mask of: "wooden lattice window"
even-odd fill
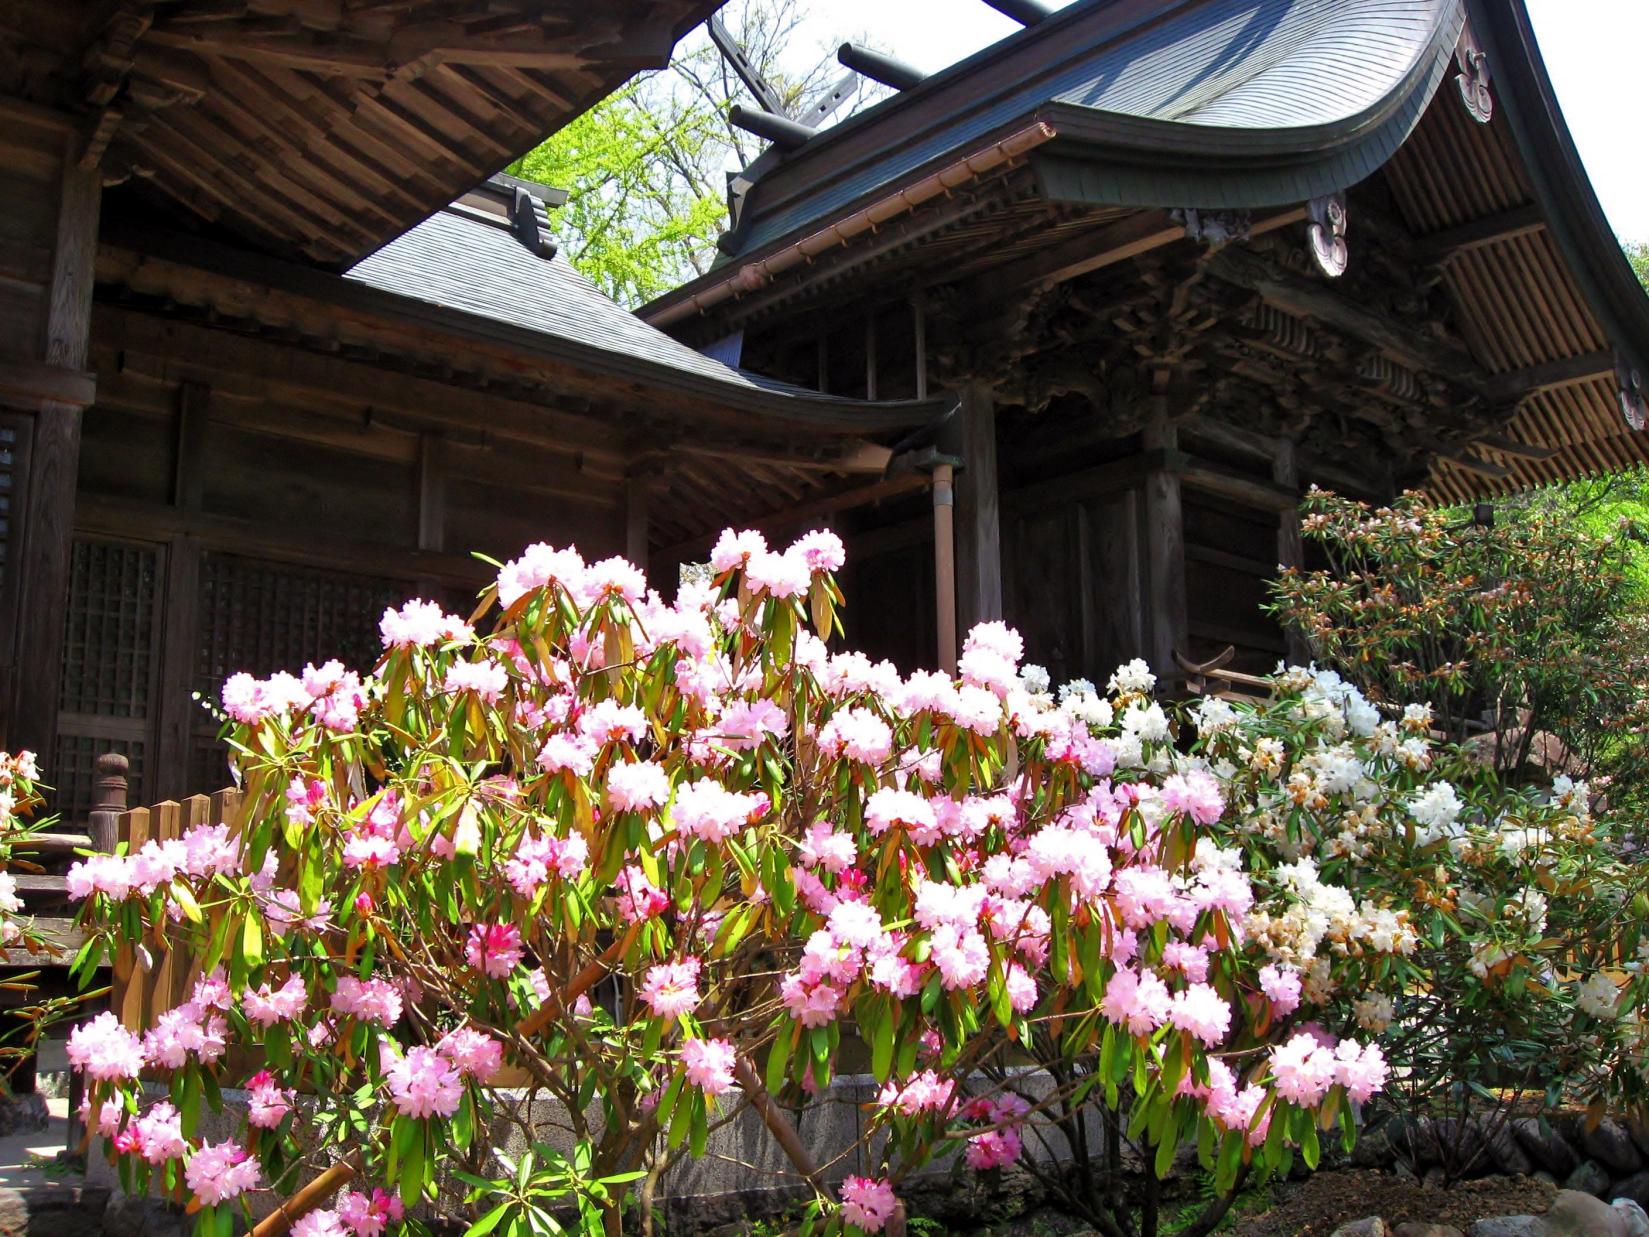
[[[142,802],[146,759],[153,738],[160,638],[159,604],[165,557],[160,546],[81,537],[73,542],[67,605],[57,747],[50,775],[57,788],[56,808],[67,821],[82,821],[92,802],[95,755],[110,750],[124,752],[130,761],[129,785],[132,802]]]
[[[217,701],[224,679],[239,670],[263,677],[277,670],[300,671],[305,664],[335,658],[364,673],[382,653],[377,624],[385,607],[399,604],[417,591],[409,582],[209,552],[201,555],[197,614],[198,636],[194,683],[203,700]],[[191,744],[189,785],[205,792],[225,784],[227,750],[217,740],[217,725],[203,708]]]

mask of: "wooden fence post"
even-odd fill
[[[128,778],[128,758],[120,753],[110,752],[99,756],[95,761],[94,805],[89,815],[89,831],[92,849],[104,853],[112,853],[118,840],[119,816],[127,810]]]
[[[129,762],[126,755],[108,751],[96,758],[93,807],[90,813],[88,830],[92,850],[105,853],[113,852],[119,837],[120,818],[127,808]],[[78,1147],[84,1137],[85,1131],[79,1115],[79,1107],[84,1095],[83,1076],[77,1071],[71,1070],[69,1080],[67,1131],[67,1146],[71,1151]],[[111,1007],[118,1008],[111,990]]]

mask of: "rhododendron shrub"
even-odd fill
[[[1645,1101],[1645,1042],[1639,1013],[1645,1001],[1644,875],[1611,845],[1608,825],[1592,818],[1586,787],[1562,777],[1546,788],[1507,789],[1481,764],[1433,738],[1430,710],[1418,705],[1382,713],[1333,671],[1279,669],[1266,700],[1203,699],[1177,717],[1178,745],[1173,750],[1134,737],[1160,728],[1138,680],[1115,691],[1098,720],[1116,718],[1117,779],[1153,769],[1163,803],[1204,819],[1191,867],[1202,881],[1242,878],[1253,899],[1238,915],[1245,997],[1262,1020],[1257,1031],[1273,1043],[1269,1073],[1279,1098],[1343,1115],[1335,1085],[1353,1102],[1393,1087],[1414,1113],[1453,1113],[1492,1097],[1504,1108],[1533,1092],[1623,1111]],[[1192,1017],[1190,1002],[1211,967],[1207,949],[1168,939],[1153,970],[1113,977],[1100,1012],[1137,1032]],[[1063,1138],[1037,1140],[1086,1169],[1074,1175],[1029,1162],[1071,1208],[1096,1218],[1116,1209],[1123,1158],[1090,1164],[1080,1150],[1088,1122],[1108,1116],[1061,1099],[1049,1111]],[[1096,1063],[1066,1059],[1062,1043],[1037,1031],[1034,1053],[1046,1069],[1079,1083],[1105,1073]],[[1221,1062],[1241,1053],[1241,1035],[1228,1033],[1210,1069],[1209,1113],[1233,1102]],[[1139,1138],[1141,1126],[1113,1116],[1107,1122],[1114,1146]],[[1094,715],[1091,689],[1075,684],[1062,707]],[[1143,1152],[1169,1153],[1145,1125]],[[1134,889],[1132,876],[1119,871],[1112,885]],[[1359,1051],[1355,1040],[1370,1035],[1382,1042]]]
[[[324,1169],[297,1209],[363,1236],[417,1223],[415,1213],[513,1225],[531,1205],[528,1187],[484,1176],[492,1145],[513,1130],[547,1163],[565,1129],[594,1182],[605,1227],[618,1232],[627,1189],[644,1232],[661,1173],[747,1103],[792,1163],[822,1231],[860,1233],[901,1227],[900,1181],[937,1155],[957,1149],[980,1172],[1013,1163],[1049,1123],[1088,1109],[1120,1113],[1161,1174],[1181,1146],[1196,1145],[1227,1190],[1240,1174],[1316,1157],[1319,1135],[1387,1083],[1387,1062],[1345,1002],[1401,993],[1416,935],[1397,889],[1338,885],[1333,853],[1307,854],[1301,828],[1326,828],[1353,799],[1370,805],[1368,824],[1453,837],[1446,796],[1400,746],[1353,725],[1369,757],[1345,755],[1327,709],[1201,712],[1205,734],[1186,754],[1142,664],[1122,668],[1104,696],[1080,683],[1055,698],[1006,625],[982,624],[967,639],[956,678],[833,652],[842,546],[816,532],[780,553],[752,533],[725,534],[711,555],[713,577],[664,602],[631,563],[537,545],[506,565],[470,623],[421,601],[383,615],[384,658],[371,670],[330,664],[260,680],[237,674],[222,691],[245,797],[239,817],[119,857],[89,859],[73,876],[100,949],[184,950],[197,964],[190,998],[137,1035],[106,1015],[75,1031],[69,1056],[88,1078],[88,1113],[134,1188],[156,1181],[188,1194],[217,1228],[262,1190],[284,1198]],[[865,1121],[864,1172],[836,1185],[798,1136],[788,1108],[829,1087],[847,1042],[862,1042],[881,1090]],[[226,1085],[246,1088],[251,1103],[239,1129],[207,1137],[201,1115]],[[473,1188],[465,1203],[440,1186],[449,1169]]]

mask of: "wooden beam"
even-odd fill
[[[0,360],[0,397],[24,407],[45,401],[72,407],[87,407],[95,400],[96,384],[94,375],[75,369],[25,360]]]
[[[1560,453],[1556,448],[1535,444],[1519,442],[1497,434],[1484,434],[1475,439],[1473,444],[1481,448],[1491,450],[1499,454],[1515,458],[1536,461],[1546,461],[1554,458]]]
[[[1416,328],[1367,307],[1311,279],[1299,276],[1253,250],[1232,246],[1210,258],[1209,273],[1233,285],[1247,289],[1278,309],[1318,323],[1373,347],[1393,361],[1448,380],[1481,394],[1486,392],[1491,379],[1465,348],[1431,338]]]
[[[1493,376],[1488,382],[1487,391],[1490,398],[1499,401],[1508,401],[1614,376],[1616,365],[1614,354],[1606,350],[1554,360],[1523,369]]]
[[[978,623],[1003,617],[1002,564],[998,481],[996,415],[989,388],[971,383],[962,391],[961,417],[963,467],[955,485],[958,583],[957,606],[962,627],[969,630]]]
[[[1485,460],[1465,452],[1455,452],[1439,451],[1436,457],[1464,470],[1490,479],[1501,480],[1511,477],[1512,473],[1509,468]]]
[[[463,554],[410,550],[403,545],[374,541],[362,536],[328,538],[322,545],[310,534],[289,532],[267,521],[180,511],[168,505],[84,495],[75,509],[75,530],[95,535],[133,537],[148,540],[168,540],[181,533],[192,537],[207,549],[405,579],[411,582],[429,579],[465,589],[489,579],[487,566]]]
[[[1185,463],[1173,470],[1188,487],[1226,497],[1268,511],[1283,512],[1291,509],[1297,501],[1297,491],[1249,476],[1214,462],[1187,458]]]
[[[807,471],[884,474],[893,456],[892,448],[864,440],[850,439],[840,443],[825,444],[812,451],[800,446],[793,450],[776,449],[769,446],[749,446],[733,443],[721,443],[696,438],[673,441],[668,448],[671,452],[707,458],[754,462]]]
[[[1418,238],[1415,242],[1415,255],[1420,261],[1430,264],[1446,262],[1459,255],[1515,238],[1546,230],[1545,215],[1538,205],[1531,203],[1477,219]]]
[[[1184,226],[1160,211],[1145,211],[1053,246],[1030,257],[1005,264],[983,274],[968,283],[973,295],[963,297],[963,303],[990,303],[1018,291],[1050,287],[1184,239]]]

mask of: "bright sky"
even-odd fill
[[[1646,155],[1639,98],[1645,52],[1649,50],[1649,0],[1526,0],[1563,109],[1606,213],[1618,234],[1627,239],[1649,240],[1649,159]],[[1011,33],[1017,26],[979,0],[810,0],[813,13],[806,31],[822,47],[842,38],[866,34],[907,61],[931,72]]]

